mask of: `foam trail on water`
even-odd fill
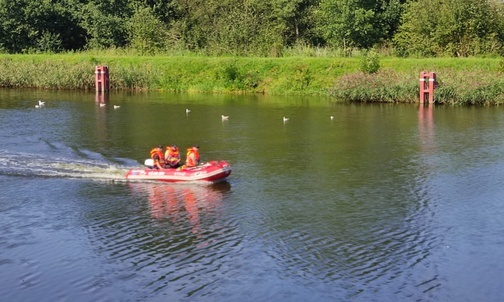
[[[113,161],[102,156],[93,156],[93,158],[75,158],[53,157],[49,155],[43,155],[24,153],[12,153],[4,150],[0,150],[0,175],[56,177],[79,178],[109,181],[126,181],[125,174],[135,162],[131,160],[118,158]],[[89,155],[89,150],[82,153]]]

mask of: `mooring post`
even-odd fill
[[[109,71],[107,66],[96,66],[95,69],[95,81],[96,91],[99,92],[105,92],[109,90]]]
[[[434,103],[434,93],[436,81],[436,73],[434,72],[430,72],[429,75],[429,103],[432,104]]]
[[[427,99],[430,104],[434,103],[434,93],[436,81],[436,74],[437,73],[433,72],[422,71],[420,74],[420,102],[421,104],[425,103],[426,99]]]

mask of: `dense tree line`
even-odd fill
[[[178,50],[217,55],[229,54],[234,55],[279,56],[287,49],[295,47],[325,47],[339,50],[348,55],[352,50],[376,48],[387,49],[404,56],[445,56],[504,55],[504,0],[498,0],[0,0],[0,52],[12,53],[54,52],[112,48],[133,50],[140,54],[155,54]]]

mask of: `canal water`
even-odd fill
[[[411,104],[341,104],[325,98],[151,93],[114,93],[97,99],[93,93],[0,90],[0,301],[394,301],[503,301],[504,280],[504,107],[421,107]],[[129,182],[123,177],[128,169],[141,166],[153,145],[177,144],[181,149],[199,143],[202,160],[227,160],[234,170],[227,181],[212,185]],[[39,100],[46,104],[36,109]],[[230,115],[224,122],[220,115]]]

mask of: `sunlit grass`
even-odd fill
[[[443,58],[411,59],[392,57],[380,57],[380,70],[375,74],[366,74],[359,71],[360,56],[345,57],[323,52],[327,49],[299,48],[284,51],[284,57],[278,58],[221,56],[213,57],[195,54],[185,55],[183,51],[176,55],[139,56],[130,51],[118,49],[59,54],[0,55],[0,87],[27,87],[43,89],[64,89],[95,90],[94,71],[96,65],[106,65],[110,69],[110,90],[152,90],[182,92],[227,93],[262,93],[280,95],[311,95],[332,96],[345,101],[376,102],[418,102],[419,75],[422,70],[437,72],[439,86],[436,91],[436,102],[448,104],[486,104],[503,102],[502,58]]]

